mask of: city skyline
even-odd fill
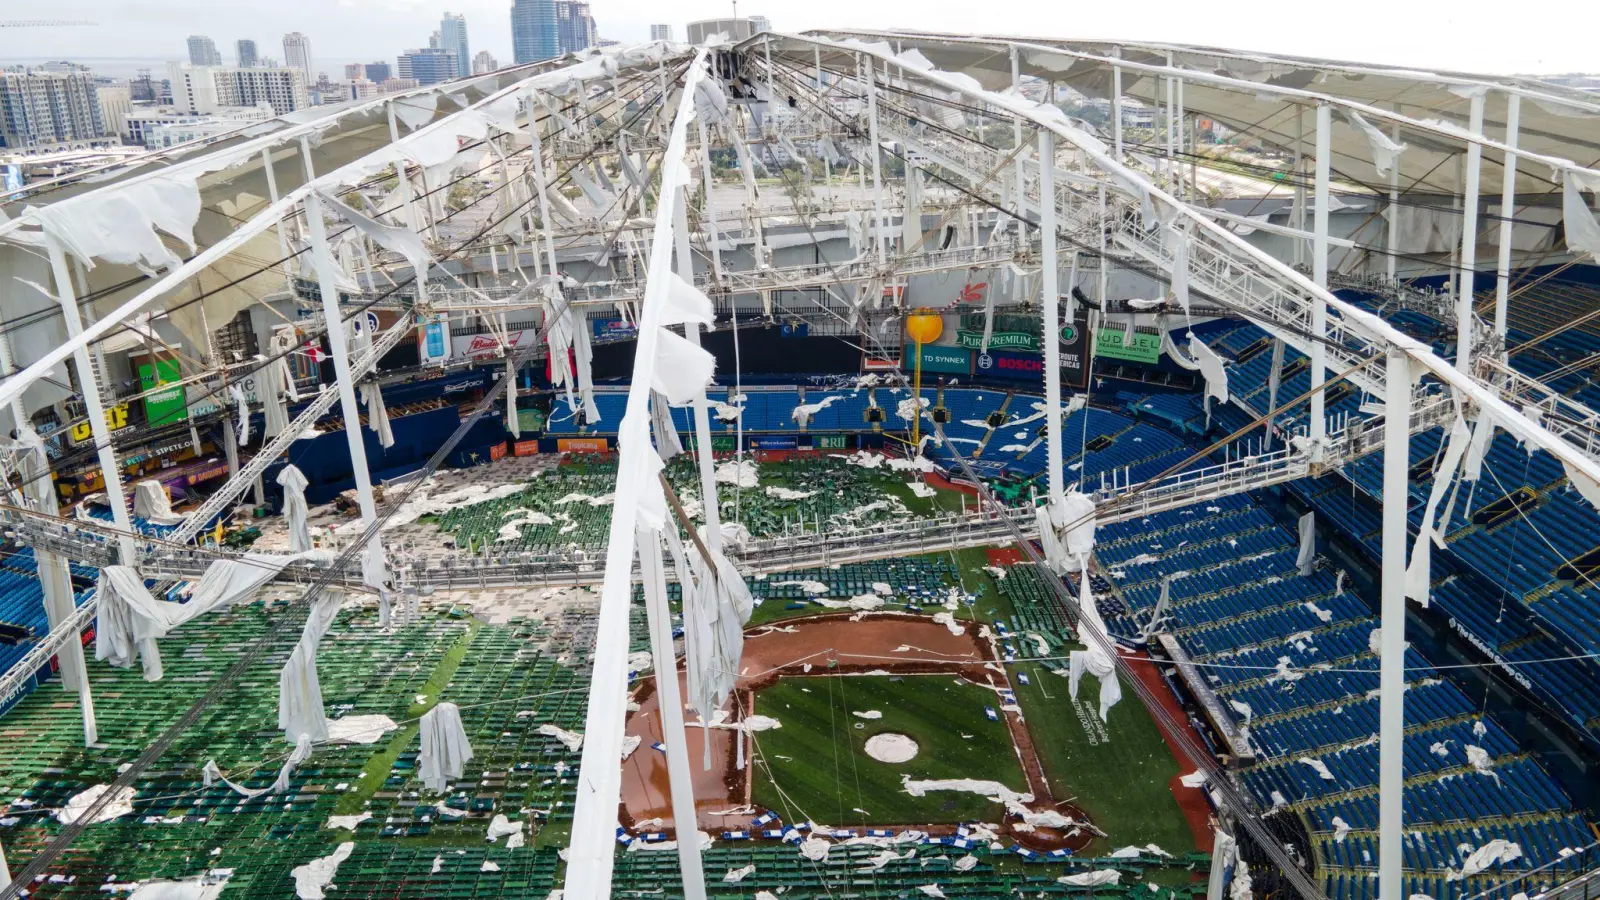
[[[98,60],[128,58],[130,47],[181,49],[183,34],[210,34],[228,47],[236,37],[253,35],[260,42],[297,28],[327,50],[313,59],[319,71],[337,72],[344,63],[393,56],[433,31],[445,9],[464,15],[474,27],[473,45],[504,61],[513,59],[508,0],[454,0],[427,4],[406,0],[342,0],[334,4],[294,0],[265,5],[221,4],[197,9],[181,0],[160,0],[131,7],[119,0],[75,0],[72,14],[102,23],[94,29],[3,29],[0,34],[0,63],[69,58]],[[1355,0],[1350,14],[1319,28],[1285,32],[1270,25],[1205,15],[1169,0],[1156,0],[1150,14],[1132,22],[1117,9],[1044,8],[1030,12],[1040,33],[1111,39],[1138,37],[1151,41],[1190,41],[1244,49],[1277,48],[1283,52],[1328,58],[1499,73],[1565,73],[1593,69],[1593,53],[1583,29],[1568,29],[1551,35],[1541,22],[1566,16],[1582,22],[1588,9],[1573,0],[1553,0],[1540,23],[1531,18],[1490,26],[1487,22],[1465,21],[1454,40],[1419,44],[1408,36],[1426,25],[1425,4],[1401,5]],[[980,8],[905,3],[901,0],[866,5],[822,0],[806,5],[804,16],[782,15],[773,24],[783,30],[850,25],[861,28],[895,27],[915,17],[919,29],[971,34],[996,31],[993,14]],[[608,0],[594,8],[600,35],[626,43],[647,41],[651,24],[670,22],[681,36],[687,21],[732,15],[728,0],[687,0],[664,10],[659,2]],[[740,13],[774,15],[774,8],[740,4]],[[1358,23],[1384,20],[1387,26],[1376,33]]]

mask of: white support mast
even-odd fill
[[[1406,599],[1404,582],[1407,565],[1407,509],[1410,435],[1409,424],[1412,396],[1411,364],[1404,353],[1392,349],[1388,352],[1385,387],[1384,460],[1383,476],[1380,669],[1379,796],[1379,872],[1378,897],[1390,900],[1401,897],[1405,840],[1403,829],[1405,642]]]
[[[1482,148],[1476,141],[1467,143],[1465,166],[1462,233],[1459,257],[1461,286],[1457,299],[1457,365],[1464,371],[1472,371],[1471,360],[1474,312],[1473,308],[1480,187]],[[1474,135],[1482,133],[1485,98],[1481,92],[1470,100],[1469,128]]]
[[[1040,184],[1040,226],[1042,257],[1043,326],[1045,401],[1046,406],[1049,503],[1058,504],[1064,502],[1063,477],[1063,447],[1061,403],[1059,332],[1060,326],[1058,236],[1057,210],[1054,201],[1054,145],[1053,132],[1041,128],[1038,133]]]
[[[1509,275],[1513,238],[1516,191],[1517,156],[1507,153],[1503,161],[1503,179],[1501,199],[1494,328],[1503,340],[1506,334],[1509,294]],[[1504,144],[1516,148],[1518,140],[1521,96],[1508,91]]]
[[[338,286],[333,274],[335,265],[327,240],[322,201],[314,190],[306,198],[306,211],[309,225],[308,234],[319,286],[344,425],[352,466],[358,505],[364,530],[372,530],[368,545],[363,551],[363,559],[375,558],[381,552],[380,537],[375,528],[376,510],[355,390],[355,380],[350,368],[348,342],[338,300]],[[309,148],[303,145],[308,171],[310,166]],[[427,275],[418,272],[419,280]]]
[[[1328,240],[1330,201],[1331,126],[1331,106],[1321,102],[1316,109],[1313,263],[1313,279],[1318,287],[1326,289],[1328,285]],[[1313,296],[1310,356],[1310,431],[1313,461],[1320,461],[1326,429],[1324,392],[1320,389],[1326,379],[1325,346],[1322,342],[1327,330],[1327,307],[1323,296],[1319,293]]]

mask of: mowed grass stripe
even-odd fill
[[[1026,783],[1005,723],[987,721],[982,709],[1000,705],[994,692],[947,675],[921,675],[896,680],[891,676],[790,677],[757,694],[757,712],[780,720],[782,727],[759,735],[759,748],[784,794],[778,792],[764,769],[757,769],[754,802],[794,817],[802,815],[829,825],[926,824],[979,820],[997,821],[1004,808],[977,795],[957,792],[934,792],[918,798],[903,791],[902,776],[924,779],[968,778],[999,781],[1015,790],[1026,791]],[[905,734],[918,743],[918,756],[904,764],[890,764],[871,759],[863,749],[868,738],[886,732]],[[882,711],[882,719],[868,720],[853,716],[853,711]]]

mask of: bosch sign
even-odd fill
[[[1044,367],[1042,355],[1001,351],[993,351],[987,354],[977,355],[976,364],[978,374],[986,375],[990,377],[1032,380],[1043,376]]]

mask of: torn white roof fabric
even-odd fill
[[[420,726],[420,753],[418,763],[418,777],[431,792],[443,793],[451,780],[460,778],[464,771],[466,762],[472,759],[474,754],[462,723],[459,709],[455,703],[441,702],[422,716]]]

